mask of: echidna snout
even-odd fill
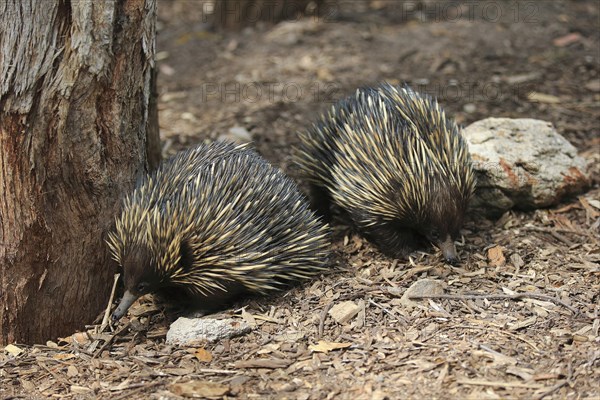
[[[126,291],[123,296],[121,301],[118,306],[115,310],[112,315],[112,319],[116,321],[120,319],[127,311],[139,296],[134,294],[129,291]]]
[[[140,296],[153,291],[160,286],[160,279],[156,273],[156,269],[150,266],[151,258],[147,249],[144,249],[140,246],[133,246],[132,250],[126,256],[123,261],[124,273],[125,292],[118,306],[112,314],[112,319],[116,320],[120,319]]]
[[[459,258],[458,258],[454,241],[450,235],[448,235],[445,240],[441,241],[439,244],[440,249],[442,252],[444,258],[450,265],[455,265],[459,263]]]

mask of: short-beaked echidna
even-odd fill
[[[313,206],[327,215],[331,200],[347,211],[354,225],[386,254],[393,257],[403,257],[428,240],[439,246],[446,260],[452,263],[458,262],[454,241],[458,236],[469,201],[474,191],[475,181],[467,146],[455,122],[447,117],[437,101],[426,95],[422,95],[407,87],[397,87],[383,83],[379,87],[359,89],[355,95],[337,103],[308,130],[300,133],[300,144],[296,152],[296,162],[311,185]]]
[[[144,179],[130,195],[125,198],[122,213],[117,219],[114,231],[109,234],[108,243],[114,259],[122,266],[124,274],[125,293],[112,318],[119,319],[140,295],[147,293],[158,293],[206,310],[217,308],[241,294],[248,293],[262,294],[280,289],[293,282],[312,277],[326,268],[328,257],[328,227],[317,218],[293,181],[247,146],[221,142],[215,142],[180,152],[165,162],[153,173]]]

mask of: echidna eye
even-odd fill
[[[436,243],[439,241],[440,237],[439,232],[435,231],[432,231],[427,234],[427,238],[432,242]]]
[[[148,284],[146,282],[142,282],[138,284],[137,288],[138,292],[143,294],[144,292],[145,294],[148,289]]]

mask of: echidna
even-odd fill
[[[320,221],[310,209],[307,202],[293,181],[248,147],[223,142],[215,142],[181,152],[165,162],[152,174],[143,180],[124,201],[122,214],[117,218],[115,231],[109,234],[108,243],[114,259],[123,267],[126,292],[113,315],[114,320],[120,318],[140,295],[148,293],[159,293],[207,310],[218,308],[239,295],[246,293],[262,294],[282,288],[288,284],[313,276],[326,269],[328,250],[328,227]]]
[[[331,200],[347,212],[355,226],[386,254],[393,257],[403,257],[428,241],[439,246],[446,260],[452,264],[458,261],[454,241],[458,236],[469,201],[474,191],[475,181],[467,146],[455,122],[447,118],[441,107],[429,96],[420,94],[407,87],[396,87],[389,84],[383,84],[379,87],[359,89],[355,95],[339,102],[308,131],[300,133],[301,143],[296,152],[296,162],[311,185],[313,206],[327,215]]]

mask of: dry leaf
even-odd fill
[[[309,348],[311,351],[316,352],[328,353],[329,351],[346,348],[350,347],[353,343],[340,343],[323,341],[319,341],[318,344],[314,345],[310,345]]]
[[[138,306],[130,308],[129,313],[131,316],[140,317],[150,314],[154,313],[160,310],[158,306],[157,306],[153,303],[145,303]]]
[[[253,315],[249,313],[244,309],[242,309],[241,314],[242,319],[251,327],[253,328],[256,327],[257,324],[255,319]]]
[[[212,398],[224,396],[229,392],[229,387],[218,383],[207,381],[191,381],[189,382],[172,384],[169,388],[170,391],[177,395],[186,397],[201,398]]]
[[[520,367],[510,366],[506,368],[506,373],[514,375],[519,377],[525,381],[528,381],[532,379],[534,371],[533,369],[522,368]]]
[[[22,378],[20,380],[21,385],[25,390],[32,391],[36,391],[36,385],[32,382]]]
[[[76,385],[71,385],[70,389],[71,393],[78,394],[85,394],[90,392],[91,390],[90,388],[82,386]]]
[[[16,357],[24,351],[24,350],[14,345],[10,344],[3,349],[7,352]]]
[[[588,203],[598,209],[600,209],[600,200],[590,199],[586,201],[588,202]]]
[[[600,210],[600,203],[596,200],[587,200],[587,199],[583,197],[579,197],[579,200],[582,205],[593,219],[599,216],[600,216],[600,212],[595,209],[594,207],[599,208]],[[595,204],[592,208],[593,203],[597,203]]]
[[[85,332],[77,332],[71,336],[72,340],[73,341],[81,345],[86,344],[88,344],[90,341],[89,335]]]
[[[194,354],[195,356],[199,361],[208,363],[208,362],[212,361],[212,354],[204,348],[199,348]]]
[[[58,353],[51,357],[58,361],[62,361],[69,360],[72,358],[78,357],[74,354],[68,353]]]
[[[496,267],[501,267],[505,265],[506,259],[503,253],[502,248],[501,246],[496,246],[489,249],[488,248],[487,255],[488,259],[491,266]]]
[[[260,315],[254,315],[253,316],[256,320],[260,320],[273,323],[279,324],[283,323],[281,321],[271,317],[264,315]]]

